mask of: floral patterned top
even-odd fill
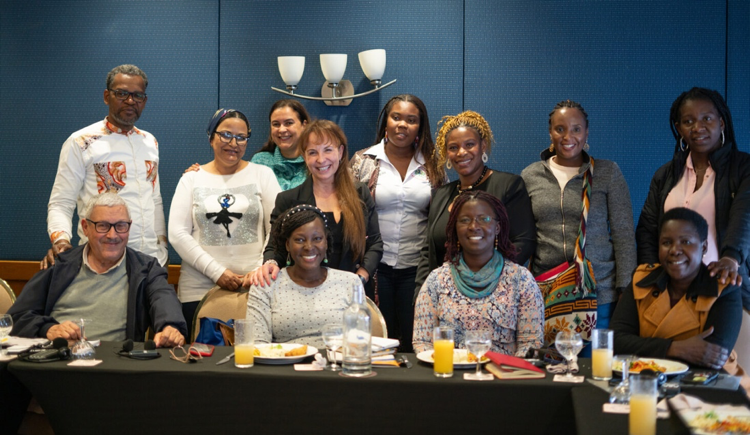
[[[523,267],[506,259],[496,290],[487,297],[475,299],[470,298],[459,292],[452,278],[448,262],[430,273],[416,301],[413,344],[416,353],[432,349],[432,330],[438,325],[454,327],[454,340],[456,348],[464,348],[466,330],[485,328],[492,330],[492,343],[491,350],[495,352],[523,357],[529,349],[543,346],[544,305],[540,291],[531,273]]]

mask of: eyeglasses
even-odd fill
[[[457,224],[461,226],[469,226],[474,220],[478,225],[483,226],[489,226],[492,222],[496,220],[496,219],[490,216],[480,215],[473,218],[466,216],[458,218]]]
[[[96,232],[101,233],[108,233],[111,227],[114,227],[116,233],[126,233],[128,232],[132,222],[127,222],[123,221],[114,223],[114,224],[104,221],[96,222],[89,219],[85,219],[89,222],[94,225]]]
[[[234,135],[227,131],[223,131],[221,132],[217,131],[216,133],[219,137],[222,142],[227,144],[231,142],[232,138],[234,138],[238,144],[246,144],[251,134],[249,131],[247,136],[239,135]]]
[[[182,346],[175,347],[172,349],[170,349],[170,358],[178,361],[184,363],[189,363],[196,362],[204,357],[200,353],[196,351],[195,355],[190,352],[196,349],[191,345],[186,352]]]
[[[137,103],[141,103],[145,101],[147,97],[146,93],[136,92],[130,92],[123,90],[119,90],[107,89],[113,93],[118,100],[125,101],[132,96],[133,100]]]

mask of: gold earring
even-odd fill
[[[549,151],[552,152],[554,152],[554,144],[551,143],[549,147]]]

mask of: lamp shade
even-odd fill
[[[305,63],[305,56],[278,56],[278,66],[280,74],[285,84],[295,86],[299,83],[303,74]]]
[[[365,75],[371,80],[381,80],[386,66],[386,51],[383,49],[373,49],[371,50],[363,51],[358,54],[361,67]]]
[[[346,69],[347,61],[347,54],[320,54],[321,69],[326,79],[329,83],[339,83],[342,79]]]

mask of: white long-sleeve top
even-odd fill
[[[55,180],[48,205],[48,232],[52,243],[62,239],[72,240],[72,217],[75,208],[80,216],[88,200],[105,191],[114,190],[122,197],[128,206],[133,222],[130,229],[128,247],[157,258],[163,266],[167,261],[167,250],[165,245],[159,243],[158,236],[167,236],[158,173],[159,158],[158,144],[153,135],[135,127],[125,134],[120,133],[120,129],[109,123],[104,119],[72,134],[63,144]],[[88,241],[78,222],[78,231],[81,245]]]
[[[270,234],[270,218],[280,187],[272,170],[266,166],[249,163],[245,168],[231,175],[212,174],[204,170],[185,173],[178,184],[171,205],[169,220],[169,241],[182,259],[181,272],[179,282],[179,298],[183,303],[199,301],[227,269],[238,274],[245,274],[262,264],[263,250]]]

